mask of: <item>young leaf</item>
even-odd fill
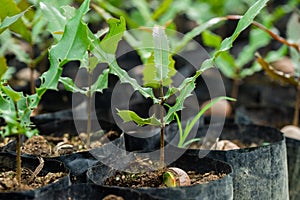
[[[30,7],[28,8],[22,12],[13,16],[10,17],[10,16],[5,17],[5,18],[0,25],[0,34],[7,28],[13,24],[22,17],[24,16],[24,14],[32,7]]]
[[[86,94],[86,91],[77,87],[71,78],[67,77],[60,77],[59,80],[64,86],[66,90],[71,92],[76,93]]]
[[[9,16],[13,16],[18,14],[22,12],[21,11],[14,0],[1,0],[0,13],[0,19],[3,20],[7,17]],[[30,32],[27,27],[24,23],[20,17],[18,17],[18,18],[14,23],[10,25],[10,30],[21,35],[23,39],[24,39],[29,42],[31,42],[31,36]],[[0,32],[1,33],[3,30]]]
[[[239,21],[237,26],[233,34],[228,38],[222,41],[221,45],[220,50],[215,53],[216,55],[216,56],[223,51],[229,50],[232,46],[233,43],[242,31],[246,29],[249,25],[251,25],[255,17],[258,15],[262,8],[264,8],[269,0],[259,0],[254,4],[253,4],[241,18]]]
[[[205,45],[216,48],[217,49],[219,49],[220,45],[221,45],[222,39],[220,36],[213,33],[211,31],[205,30],[202,34],[202,38]]]
[[[156,88],[164,86],[169,86],[172,82],[172,76],[175,75],[176,71],[174,65],[175,63],[170,54],[169,51],[168,39],[162,27],[156,26],[153,29],[153,35],[154,49],[153,53],[148,60],[148,61],[145,66],[144,75],[144,84],[149,87]]]
[[[100,43],[101,48],[107,53],[111,54],[115,54],[119,42],[122,38],[123,34],[126,29],[126,25],[125,20],[121,15],[120,19],[110,18],[107,22],[109,26],[109,31]]]
[[[75,16],[68,22],[65,28],[62,38],[59,43],[54,46],[50,49],[50,69],[41,76],[42,82],[41,87],[36,89],[37,93],[41,96],[47,89],[57,89],[58,80],[62,72],[62,66],[69,61],[74,60],[82,60],[86,55],[88,47],[90,42],[87,36],[88,32],[88,28],[86,24],[82,22],[83,16],[88,12],[89,8],[89,0],[85,0],[77,11]]]
[[[183,109],[183,106],[185,99],[191,95],[192,91],[194,91],[195,87],[195,82],[196,78],[202,73],[199,71],[197,71],[195,75],[193,77],[187,78],[184,80],[178,89],[179,93],[180,92],[176,99],[176,103],[168,110],[167,114],[164,118],[164,120],[165,124],[169,124],[174,118],[174,113],[178,111]]]
[[[102,74],[101,74],[93,85],[92,84],[91,91],[92,93],[97,92],[101,92],[108,87],[108,78],[109,70],[107,69],[105,69]]]
[[[205,60],[202,64],[200,68],[203,71],[210,68],[214,66],[215,59],[223,52],[229,50],[232,46],[233,43],[242,31],[246,29],[248,26],[252,24],[254,19],[265,6],[268,1],[269,0],[258,0],[255,4],[250,7],[245,14],[241,17],[235,30],[233,34],[229,37],[222,41],[221,45],[219,50],[215,52],[212,58]]]
[[[128,110],[116,110],[118,111],[118,115],[121,117],[124,122],[128,122],[133,121],[139,126],[148,125],[159,126],[161,125],[160,121],[153,116],[149,118],[142,118],[138,116],[135,112]]]
[[[145,88],[141,86],[137,83],[136,79],[130,77],[126,71],[121,68],[118,64],[114,55],[104,52],[102,48],[100,48],[100,42],[98,38],[96,38],[94,34],[89,30],[88,29],[88,34],[91,41],[90,45],[91,52],[100,60],[105,63],[109,64],[110,73],[115,75],[119,77],[122,84],[123,83],[129,83],[133,88],[135,90],[139,91],[141,95],[142,95],[146,98],[155,98],[155,97],[151,88]],[[158,99],[154,99],[155,103],[156,102],[160,101]]]
[[[15,102],[19,101],[22,97],[23,96],[22,92],[17,92],[13,90],[10,86],[5,86],[1,85],[1,89],[3,90],[5,94]]]

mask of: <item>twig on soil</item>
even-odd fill
[[[34,178],[38,175],[43,168],[44,166],[44,159],[42,157],[38,157],[40,163],[39,164],[31,176],[29,180],[29,182],[32,182]]]

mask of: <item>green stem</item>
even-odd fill
[[[164,119],[163,114],[164,108],[163,110],[164,100],[163,96],[164,98],[163,86],[161,86],[160,89],[160,97],[162,98],[160,104],[161,105],[160,112],[161,131],[160,132],[160,166],[163,167],[164,165],[164,129],[165,127],[163,119]]]
[[[16,140],[17,140],[16,147],[16,168],[17,180],[19,187],[21,184],[21,133],[17,133]],[[18,110],[17,102],[14,102],[14,103],[16,114],[17,119],[19,119],[19,115]]]
[[[36,67],[36,62],[34,60],[34,53],[33,44],[31,44],[30,47],[30,53],[29,51],[30,57],[30,65],[29,63],[30,71],[30,90],[31,94],[34,94],[35,92],[35,84],[34,75],[34,71]]]
[[[92,103],[92,94],[91,90],[92,80],[92,73],[89,68],[88,73],[88,94],[87,92],[88,100],[88,113],[87,130],[87,148],[90,148],[90,139],[91,135],[90,137],[91,129],[91,119]]]

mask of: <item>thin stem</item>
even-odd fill
[[[298,126],[299,122],[299,112],[300,96],[300,85],[298,85],[296,89],[296,98],[295,105],[294,110],[295,108],[294,113],[293,125],[295,126]]]
[[[88,113],[87,130],[87,148],[90,148],[90,139],[91,135],[90,137],[91,131],[91,119],[92,103],[92,94],[91,90],[92,80],[92,73],[89,68],[88,73],[88,94],[87,92],[88,100]]]
[[[31,94],[34,94],[35,92],[35,86],[34,73],[36,66],[36,62],[34,60],[34,51],[32,43],[30,46],[30,50],[29,54],[30,58],[30,62],[29,66],[30,70],[30,90]]]
[[[161,85],[160,90],[160,97],[162,98],[161,101],[160,106],[161,104],[160,113],[161,130],[160,133],[160,166],[163,167],[164,165],[164,130],[165,126],[163,122],[163,113],[164,97],[163,99],[164,95],[163,88]]]
[[[21,133],[17,133],[16,140],[17,140],[16,147],[16,166],[17,180],[19,187],[21,184],[21,161],[22,163],[21,158]],[[17,102],[14,102],[14,103],[16,114],[17,119],[19,119],[19,115],[18,110]]]

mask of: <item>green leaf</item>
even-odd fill
[[[133,88],[135,90],[139,91],[141,95],[142,95],[146,98],[150,98],[154,99],[154,102],[159,102],[159,100],[154,98],[155,97],[151,88],[145,88],[139,85],[136,79],[130,77],[126,71],[121,68],[118,64],[116,60],[115,55],[104,52],[100,45],[99,39],[95,37],[91,31],[89,31],[89,37],[92,42],[91,43],[91,51],[93,54],[95,56],[100,60],[105,63],[108,63],[110,71],[110,73],[115,75],[119,77],[121,83],[126,83],[130,84]]]
[[[261,9],[265,7],[268,0],[258,0],[255,4],[250,7],[247,11],[241,18],[238,23],[238,24],[233,34],[229,37],[222,41],[220,49],[214,53],[213,57],[204,61],[201,66],[200,69],[203,71],[212,67],[216,58],[223,52],[228,50],[232,47],[233,43],[242,31],[246,29],[253,22],[254,18],[258,15],[261,10]]]
[[[266,5],[266,3],[270,0],[259,0],[254,4],[253,4],[241,18],[239,21],[237,26],[233,34],[228,38],[222,41],[221,45],[220,50],[215,53],[216,55],[222,52],[223,51],[229,50],[232,46],[233,43],[242,31],[246,29],[249,25],[251,25],[254,19],[259,13]]]
[[[22,97],[23,96],[22,92],[17,92],[13,90],[10,86],[5,86],[1,85],[2,89],[9,98],[10,98],[15,102],[19,101]]]
[[[210,47],[213,47],[217,49],[220,47],[222,40],[223,39],[219,36],[215,34],[210,31],[207,30],[202,33],[202,37],[204,44]]]
[[[132,1],[133,5],[136,7],[139,12],[138,12],[146,23],[150,25],[153,24],[153,21],[151,17],[151,13],[150,8],[148,4],[145,0],[140,0],[138,1]]]
[[[291,42],[300,43],[300,37],[298,33],[299,33],[300,29],[300,21],[299,23],[300,18],[299,14],[295,12],[291,15],[291,16],[288,22],[287,27],[287,37]]]
[[[217,68],[221,70],[224,75],[229,78],[236,78],[237,74],[236,73],[237,71],[235,70],[239,67],[236,64],[235,58],[228,52],[226,51],[220,54],[219,57],[217,57],[215,61],[216,63]]]
[[[126,30],[126,25],[125,20],[121,15],[120,19],[118,19],[112,18],[108,20],[109,30],[105,37],[103,39],[100,43],[101,47],[106,53],[115,54],[116,51],[118,46],[119,41],[122,39],[124,31]]]
[[[179,93],[179,94],[176,99],[176,103],[168,110],[167,114],[164,118],[164,122],[165,124],[169,124],[174,118],[174,113],[176,113],[178,111],[183,109],[183,105],[186,98],[189,97],[194,90],[195,88],[195,84],[196,78],[202,73],[199,71],[197,71],[195,75],[193,77],[187,78],[182,82],[178,89]]]
[[[50,69],[42,75],[41,79],[42,81],[41,87],[36,89],[37,93],[41,96],[47,89],[52,89],[56,90],[59,78],[62,72],[62,66],[69,61],[74,60],[81,60],[85,58],[90,42],[87,35],[89,30],[86,24],[82,22],[83,16],[88,12],[89,8],[89,0],[85,0],[77,11],[75,16],[71,19],[70,19],[65,28],[64,33],[61,40],[55,45],[50,49],[50,53],[49,57],[50,61]]]
[[[129,122],[133,121],[134,122],[139,126],[148,125],[159,126],[161,125],[160,121],[153,116],[149,118],[142,118],[138,116],[135,112],[128,110],[116,110],[118,111],[118,115],[121,117],[124,122]]]
[[[174,76],[176,72],[175,68],[174,66],[175,62],[171,56],[169,50],[168,39],[165,33],[163,28],[159,26],[155,26],[153,29],[153,35],[154,49],[153,53],[148,60],[148,61],[145,66],[144,75],[144,82],[145,86],[151,87],[154,88],[158,88],[163,86],[167,86],[171,85],[172,81],[172,76]]]
[[[0,13],[0,18],[3,22],[6,17],[11,17],[21,13],[21,11],[18,7],[14,0],[1,0]],[[22,38],[29,42],[31,42],[31,34],[27,27],[24,23],[20,17],[18,17],[18,18],[14,23],[10,25],[10,30],[22,36]],[[3,28],[0,32],[0,33],[4,31],[4,29]],[[11,20],[12,19],[8,20],[11,21]]]
[[[96,92],[100,92],[102,93],[104,88],[105,90],[108,86],[108,78],[109,70],[107,69],[105,70],[104,70],[102,74],[101,74],[93,85],[92,84],[91,91],[92,93]]]
[[[66,90],[74,93],[78,93],[85,94],[86,96],[86,91],[77,87],[71,78],[67,77],[60,77],[59,80],[64,86]]]
[[[47,25],[47,29],[52,35],[56,40],[60,40],[62,36],[59,34],[55,34],[55,32],[63,32],[64,30],[64,28],[67,22],[66,17],[63,16],[58,9],[49,3],[44,2],[40,2],[39,6],[43,14],[44,18],[48,21]]]
[[[5,17],[5,18],[0,25],[0,33],[1,33],[7,28],[13,24],[23,16],[24,16],[24,14],[32,7],[30,7],[28,8],[22,12],[16,15],[10,17],[10,16]]]
[[[8,68],[8,66],[7,66],[5,57],[0,57],[0,80],[4,80],[2,78],[4,75]]]
[[[164,0],[158,7],[152,15],[152,19],[155,20],[157,19],[162,15],[170,8],[173,1],[174,0]]]

